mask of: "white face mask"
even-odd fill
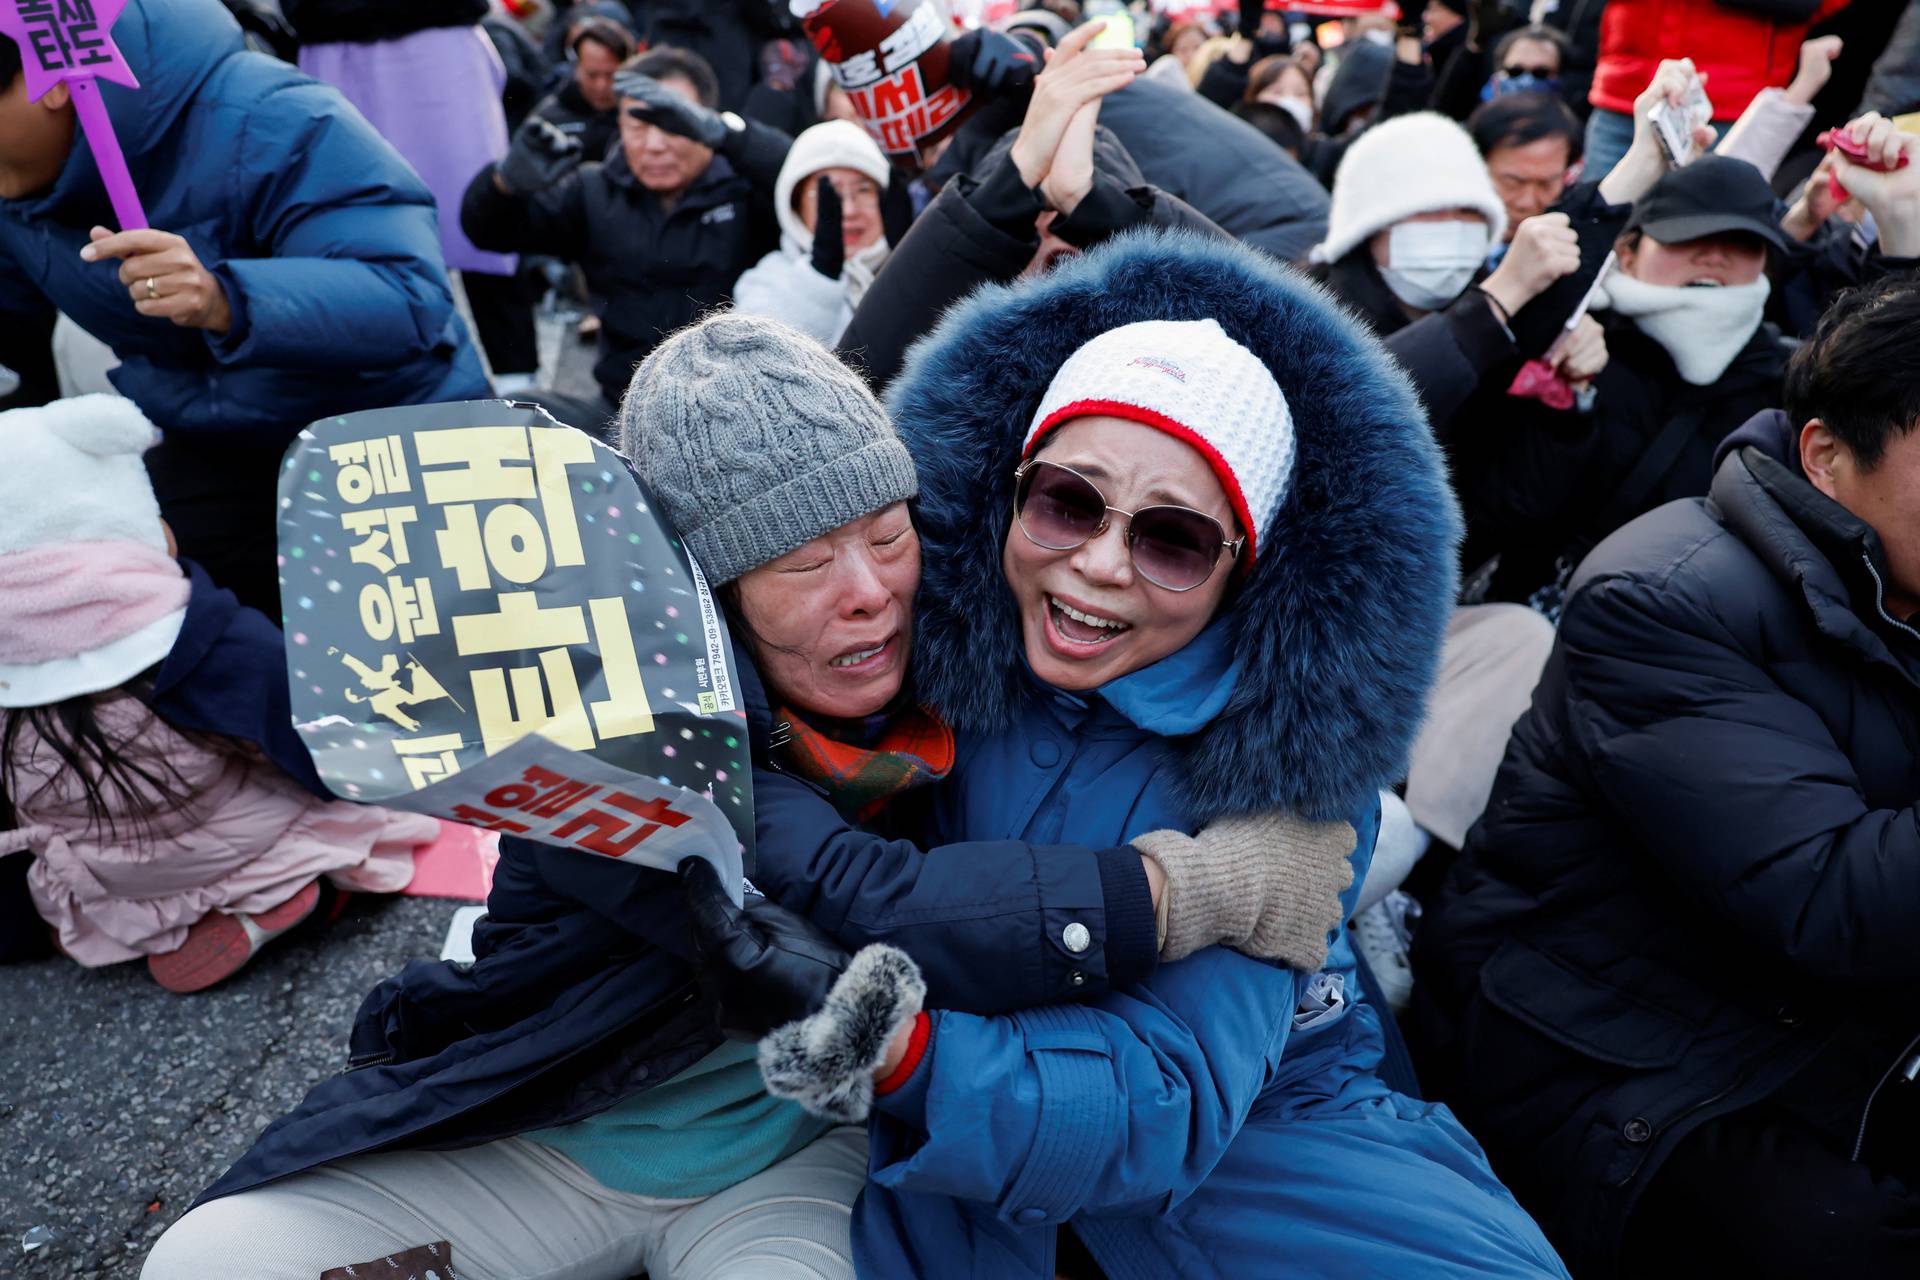
[[[1296,121],[1304,133],[1311,133],[1313,129],[1313,108],[1310,102],[1300,98],[1288,96],[1268,100],[1289,113]]]
[[[1765,274],[1749,284],[1722,286],[1665,286],[1649,284],[1616,270],[1607,276],[1594,303],[1595,310],[1606,309],[1632,320],[1635,326],[1669,353],[1683,381],[1703,387],[1717,381],[1759,328],[1771,284]]]
[[[1485,222],[1452,220],[1428,222],[1404,222],[1390,229],[1388,263],[1377,269],[1390,290],[1409,307],[1429,312],[1441,309],[1463,293],[1483,264],[1489,247],[1489,231]]]

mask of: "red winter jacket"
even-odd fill
[[[1786,86],[1797,68],[1799,48],[1809,27],[1844,8],[1849,0],[1823,0],[1813,18],[1800,22],[1767,15],[1768,0],[1747,0],[1748,7],[1734,7],[1719,0],[1609,0],[1601,19],[1600,46],[1590,99],[1595,106],[1625,113],[1652,78],[1661,59],[1689,57],[1706,76],[1716,122],[1737,119],[1761,88]],[[1797,6],[1775,0],[1778,7],[1790,10]]]

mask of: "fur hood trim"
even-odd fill
[[[1011,729],[1035,696],[999,554],[1011,515],[1012,475],[1036,407],[1060,365],[1091,336],[1136,321],[1213,319],[1269,367],[1294,414],[1295,476],[1256,565],[1226,610],[1240,679],[1219,715],[1176,743],[1185,797],[1194,820],[1281,807],[1323,820],[1345,815],[1360,798],[1400,780],[1421,718],[1457,589],[1456,555],[1462,527],[1438,448],[1410,383],[1381,347],[1317,285],[1252,249],[1163,230],[1122,236],[1036,280],[984,289],[955,307],[913,353],[888,395],[889,409],[920,470],[918,517],[926,564],[916,613],[915,670],[919,695],[961,730],[991,733]]]

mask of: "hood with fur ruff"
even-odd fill
[[[1455,594],[1460,521],[1438,449],[1410,383],[1375,340],[1311,281],[1256,251],[1173,232],[1122,236],[1036,280],[984,289],[953,309],[913,352],[887,400],[920,472],[918,516],[926,566],[916,610],[915,675],[921,697],[963,731],[998,732],[1013,726],[1036,689],[1025,668],[1019,622],[1001,571],[1001,544],[1010,520],[1012,474],[1035,409],[1058,367],[1091,336],[1143,319],[1213,319],[1269,366],[1288,400],[1297,434],[1294,478],[1254,569],[1226,606],[1231,658],[1242,668],[1232,694],[1212,721],[1177,742],[1183,788],[1193,819],[1282,807],[1320,819],[1346,815],[1358,798],[1400,780],[1431,684]]]

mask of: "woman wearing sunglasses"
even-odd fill
[[[1281,808],[1348,822],[1357,833],[1350,911],[1378,828],[1376,789],[1402,772],[1452,601],[1457,518],[1435,447],[1404,377],[1320,292],[1241,247],[1139,237],[1102,248],[1036,282],[975,294],[910,359],[890,406],[920,470],[919,526],[925,554],[914,667],[921,696],[961,731],[957,765],[935,800],[942,838],[1108,841],[1166,830],[1169,842],[1222,814]],[[870,1180],[854,1215],[855,1260],[863,1276],[1049,1276],[1082,1272],[1081,1248],[1106,1276],[1565,1276],[1552,1250],[1448,1111],[1393,1092],[1381,1081],[1382,1015],[1361,997],[1351,943],[1337,933],[1321,973],[1301,973],[1212,945],[1160,968],[1138,987],[1073,1004],[989,1017],[921,1008],[911,966],[871,948],[853,960],[821,1010],[764,1040],[759,1059],[771,1090],[832,1115],[874,1110]]]

